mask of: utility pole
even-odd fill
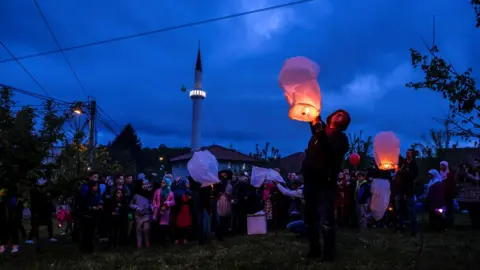
[[[88,154],[89,160],[88,158],[89,163],[88,165],[90,169],[93,169],[94,163],[94,152],[96,145],[95,137],[96,131],[96,124],[95,126],[96,120],[96,101],[92,99],[91,99],[89,103],[89,128],[88,149]]]

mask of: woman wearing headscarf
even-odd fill
[[[447,161],[440,161],[440,170],[439,172],[442,179],[443,186],[445,194],[444,195],[446,207],[446,221],[448,226],[453,226],[454,222],[454,202],[456,189],[455,174],[449,171],[449,165]]]
[[[162,180],[160,188],[155,191],[152,202],[153,206],[153,219],[157,221],[159,226],[159,232],[160,240],[164,243],[166,239],[169,229],[170,214],[170,210],[175,204],[174,195],[170,188],[171,182],[170,178],[164,176],[164,179]]]
[[[429,213],[429,218],[431,228],[438,229],[443,228],[443,224],[445,208],[444,189],[442,181],[442,178],[440,174],[437,170],[431,169],[428,174],[430,180],[428,184],[427,193],[428,191],[427,198],[427,205]]]

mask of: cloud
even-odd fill
[[[311,29],[333,12],[333,6],[329,0],[316,0],[309,2],[280,8],[259,13],[246,15],[239,20],[234,20],[224,25],[224,30],[229,32],[230,38],[222,42],[222,52],[238,58],[276,50],[282,47],[284,36],[298,28],[303,29]],[[254,10],[288,3],[288,1],[282,0],[259,0],[255,1],[245,0],[239,0],[233,7],[233,11],[230,1],[224,8],[226,14],[229,14]]]

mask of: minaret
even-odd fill
[[[192,152],[200,149],[200,142],[201,132],[200,128],[201,122],[201,108],[202,102],[206,97],[206,93],[203,89],[202,84],[202,66],[201,62],[200,41],[199,43],[195,71],[195,75],[194,88],[191,90],[189,95],[193,102],[192,117],[192,125],[191,150]]]

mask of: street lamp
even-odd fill
[[[163,161],[164,159],[165,158],[161,156],[160,158],[159,156],[159,161]]]

